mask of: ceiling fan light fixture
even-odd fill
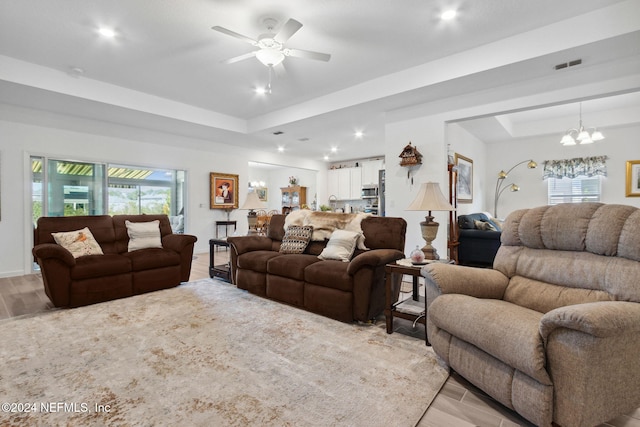
[[[268,67],[272,66],[276,66],[280,64],[284,60],[285,56],[281,51],[267,48],[257,51],[255,55],[258,60],[263,64]]]
[[[457,15],[457,11],[454,9],[449,9],[451,10],[447,10],[441,13],[440,18],[445,21],[448,21],[454,19]]]

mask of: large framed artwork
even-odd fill
[[[640,160],[626,161],[626,197],[640,197]]]
[[[457,199],[458,203],[473,203],[473,161],[469,158],[456,153],[455,156],[455,163],[458,169],[457,176]]]
[[[238,208],[238,175],[213,172],[210,175],[210,209],[229,209]]]

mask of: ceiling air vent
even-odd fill
[[[281,135],[285,132],[281,131],[277,131],[273,132],[273,135]]]
[[[581,59],[577,59],[577,60],[570,61],[565,63],[558,64],[554,67],[556,71],[557,70],[558,70],[574,66],[582,64],[582,60]]]
[[[298,141],[303,142],[309,141],[309,138],[305,137],[301,138],[299,138]]]

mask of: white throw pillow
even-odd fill
[[[159,220],[157,220],[146,222],[131,222],[127,219],[125,223],[129,237],[128,250],[130,252],[136,250],[148,248],[162,248]]]
[[[102,255],[103,252],[100,246],[95,239],[88,227],[86,227],[80,230],[65,232],[51,233],[56,243],[68,250],[73,256],[75,258],[87,255]]]
[[[355,250],[358,240],[361,234],[355,232],[343,230],[335,230],[332,234],[326,246],[318,257],[323,260],[340,260],[344,262],[348,262],[353,254]]]

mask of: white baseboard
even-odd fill
[[[0,272],[0,278],[5,278],[9,277],[22,276],[31,273],[25,273],[24,270],[15,270],[17,271],[12,271]]]

